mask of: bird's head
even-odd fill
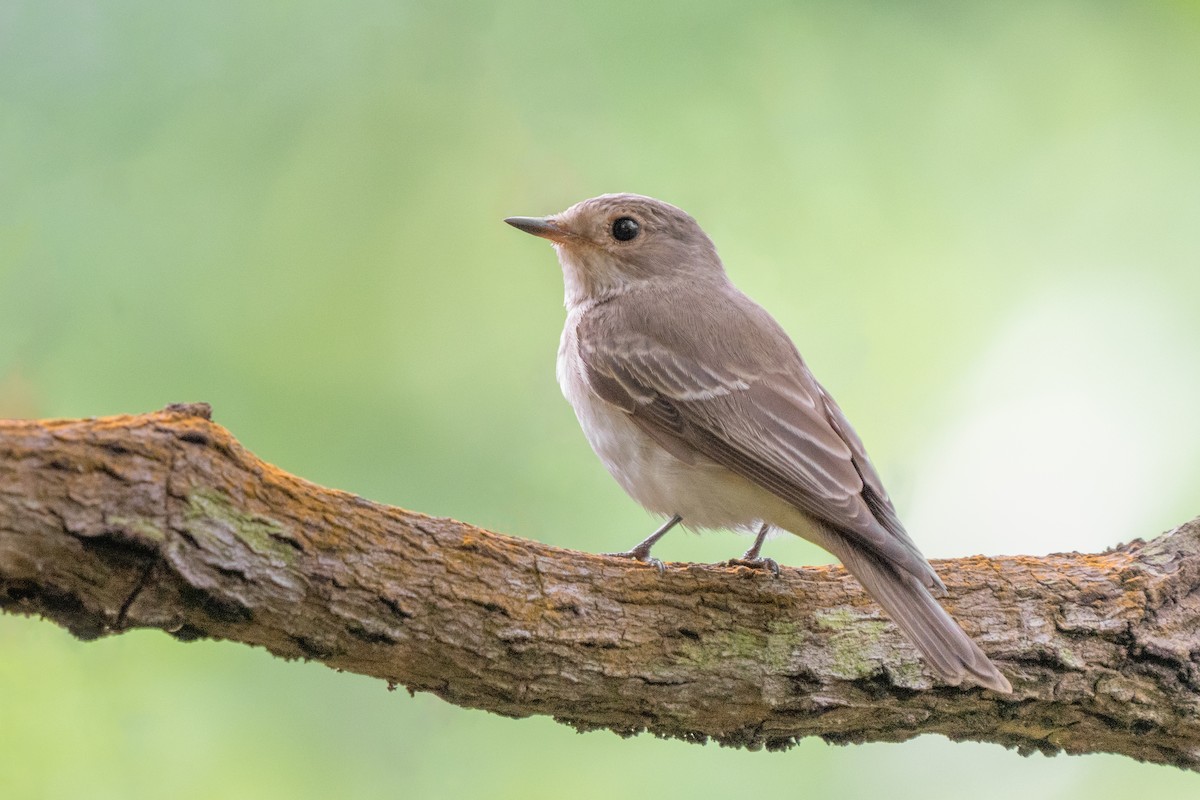
[[[608,194],[579,202],[562,212],[546,217],[510,217],[504,221],[523,231],[551,240],[563,267],[568,307],[590,299],[602,299],[645,283],[679,279],[690,280],[724,279],[724,271],[713,244],[693,218],[677,207],[655,199],[635,194]]]

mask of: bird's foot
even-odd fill
[[[727,566],[743,566],[751,569],[762,570],[769,570],[777,579],[780,575],[780,567],[777,561],[771,558],[758,556],[748,558],[744,556],[737,559],[731,559],[723,563]]]
[[[666,569],[664,564],[661,560],[650,555],[650,548],[638,546],[626,551],[602,553],[602,555],[619,558],[631,559],[654,567],[661,573],[665,573]]]

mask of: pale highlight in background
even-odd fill
[[[1135,537],[1148,537],[1185,519],[1182,502],[1196,470],[1200,423],[1193,406],[1200,387],[1194,343],[1173,322],[1181,312],[1168,298],[1151,296],[1130,287],[1057,287],[1021,305],[991,346],[979,356],[978,365],[951,405],[958,413],[914,464],[915,480],[907,520],[928,552],[938,556],[1100,550]]]

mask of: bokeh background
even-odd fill
[[[721,3],[211,2],[6,0],[0,7],[0,417],[84,416],[152,410],[174,401],[211,401],[217,419],[262,457],[327,486],[567,547],[606,551],[630,545],[653,526],[593,459],[552,377],[562,313],[560,274],[549,247],[500,223],[504,215],[548,213],[607,190],[649,193],[688,208],[715,239],[735,280],[781,319],[867,441],[910,528],[929,556],[1095,549],[1164,530],[1200,513],[1200,369],[1200,12],[1196,3]],[[788,753],[751,753],[600,733],[579,735],[546,719],[506,720],[229,643],[181,644],[149,631],[84,645],[38,620],[0,617],[0,795],[6,798],[827,797],[1121,798],[1195,796],[1200,778],[1115,757],[1046,758],[927,737],[907,744],[835,748],[810,740]],[[740,553],[744,540],[678,534],[660,545],[669,560],[716,560]],[[777,541],[770,552],[790,564],[824,559],[799,540]]]

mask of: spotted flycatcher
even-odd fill
[[[1011,684],[932,596],[946,588],[906,532],[860,440],[835,402],[817,381],[778,322],[731,283],[711,241],[691,216],[667,203],[633,194],[614,194],[582,201],[561,213],[546,218],[512,217],[505,222],[553,242],[564,273],[567,318],[558,355],[557,378],[593,449],[624,490],[649,511],[668,519],[654,534],[624,555],[657,564],[650,547],[676,523],[699,529],[745,529],[758,535],[741,562],[778,568],[759,554],[764,538],[773,527],[799,535],[835,554],[920,650],[933,670],[948,684],[970,683],[1009,693]]]

